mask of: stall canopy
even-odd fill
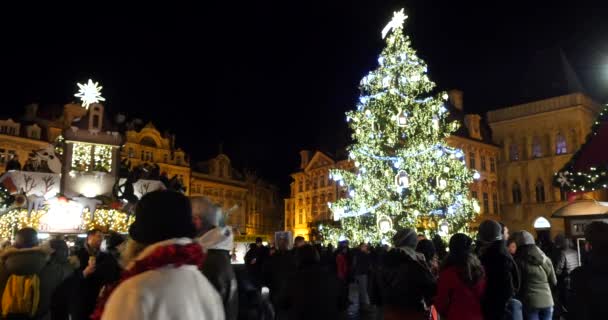
[[[579,200],[566,205],[553,213],[552,218],[560,218],[579,217],[595,215],[608,215],[608,202],[603,202],[592,200]]]
[[[605,106],[592,126],[591,132],[587,137],[586,141],[565,166],[559,171],[555,173],[554,184],[567,192],[586,192],[608,188],[608,106]]]

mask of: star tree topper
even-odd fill
[[[101,101],[105,101],[105,98],[101,97],[101,92],[102,86],[99,86],[98,82],[93,82],[90,78],[86,84],[76,83],[80,90],[73,96],[80,98],[82,106],[86,109],[88,109],[89,105]]]
[[[385,38],[389,31],[394,30],[402,26],[404,22],[407,18],[408,16],[404,14],[404,10],[403,8],[399,11],[395,11],[392,20],[386,25],[382,31],[382,38]]]

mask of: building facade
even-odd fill
[[[471,169],[479,173],[480,178],[475,180],[470,186],[471,191],[470,196],[478,201],[481,210],[477,220],[472,223],[471,227],[475,228],[481,220],[488,219],[500,220],[499,178],[498,169],[498,158],[501,148],[492,142],[490,129],[480,115],[476,114],[465,114],[463,102],[463,92],[458,90],[450,90],[448,93],[449,99],[448,108],[450,112],[449,120],[458,121],[461,125],[459,129],[446,139],[447,144],[452,147],[462,150],[465,156],[466,165]]]
[[[290,186],[290,197],[285,200],[285,229],[292,232],[293,236],[302,236],[308,239],[315,239],[318,231],[317,227],[320,223],[333,220],[332,214],[327,205],[328,202],[333,202],[346,196],[347,188],[339,186],[329,178],[329,169],[339,169],[354,170],[354,164],[347,160],[337,160],[325,153],[317,151],[313,154],[308,151],[300,151],[301,161],[299,171],[291,175],[293,181]],[[463,93],[458,90],[450,90],[449,95],[449,102],[450,120],[461,123],[459,130],[445,140],[449,146],[460,149],[466,154],[466,165],[480,173],[480,178],[471,185],[471,196],[478,200],[481,210],[479,218],[471,224],[473,228],[478,224],[480,220],[488,218],[499,219],[500,207],[500,199],[498,193],[498,178],[497,161],[500,148],[492,143],[489,129],[477,114],[465,114],[463,107]]]
[[[354,166],[350,161],[344,160],[336,160],[329,155],[320,151],[313,152],[306,150],[300,152],[301,159],[300,170],[292,175],[293,181],[290,186],[290,197],[285,200],[285,231],[291,231],[294,236],[302,236],[310,240],[316,223],[333,220],[328,204],[346,196],[346,187],[341,187],[328,177],[330,169],[339,169],[352,170]]]
[[[121,150],[121,159],[128,159],[132,167],[138,166],[146,163],[158,165],[161,173],[165,173],[169,179],[176,176],[181,180],[183,185],[186,186],[186,194],[190,195],[190,187],[191,173],[189,161],[184,151],[175,147],[175,140],[173,136],[169,135],[162,135],[155,127],[152,123],[149,123],[140,130],[126,130],[125,135],[125,142]]]
[[[282,209],[278,200],[278,191],[276,187],[263,181],[253,174],[249,173],[242,173],[232,167],[230,159],[225,154],[221,153],[215,157],[205,162],[198,163],[194,167],[190,184],[191,188],[191,196],[205,196],[209,198],[215,203],[219,204],[228,215],[227,224],[232,226],[241,235],[263,235],[268,236],[282,229]]]
[[[545,230],[550,228],[552,233],[564,231],[563,219],[551,219],[552,213],[567,203],[566,194],[552,185],[553,175],[564,166],[585,140],[600,109],[598,104],[582,93],[575,93],[513,106],[488,112],[488,122],[492,130],[494,143],[501,146],[498,159],[498,173],[500,177],[499,196],[501,203],[501,218],[513,230],[523,229],[528,230]]]

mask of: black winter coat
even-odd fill
[[[487,281],[486,289],[482,301],[482,311],[484,315],[484,319],[503,319],[505,314],[505,309],[508,301],[515,296],[519,289],[519,273],[515,262],[506,250],[505,241],[496,241],[487,248],[481,253],[480,260],[485,270]]]
[[[201,271],[206,277],[218,292],[223,302],[226,320],[235,320],[238,316],[238,292],[237,288],[238,284],[230,259],[230,254],[227,250],[212,249],[207,250],[207,257],[204,263]]]
[[[571,280],[572,290],[571,294],[569,319],[585,320],[596,319],[608,319],[608,309],[606,306],[608,299],[608,256],[592,254],[589,258],[589,262],[581,267],[574,270],[571,275]]]
[[[281,304],[282,309],[288,310],[289,320],[328,319],[338,319],[340,314],[342,298],[341,295],[342,291],[337,278],[319,265],[312,265],[310,266],[303,266],[293,275],[289,278],[285,297]]]
[[[96,269],[89,277],[85,278],[83,274],[84,269],[88,266],[89,257],[89,253],[86,248],[81,248],[76,254],[79,260],[80,268],[77,272],[77,278],[74,290],[72,296],[71,311],[73,320],[88,320],[95,307],[100,291],[103,286],[117,281],[120,277],[121,268],[116,260],[109,254],[102,252],[97,253],[96,258]]]
[[[434,296],[436,291],[436,280],[424,262],[423,258],[415,259],[398,249],[394,249],[385,254],[384,265],[380,267],[374,279],[373,294],[377,304],[391,308],[409,312],[425,312],[426,306],[430,306],[431,300]],[[415,254],[412,248],[412,254]]]

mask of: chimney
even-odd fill
[[[310,160],[310,153],[312,153],[308,150],[304,150],[300,151],[301,160],[300,169],[304,169],[308,164]]]
[[[460,111],[463,111],[463,92],[460,90],[456,89],[452,89],[448,91],[448,95],[450,104]]]
[[[25,118],[29,120],[29,119],[33,119],[36,117],[38,109],[38,104],[34,103],[33,103],[25,106]]]

